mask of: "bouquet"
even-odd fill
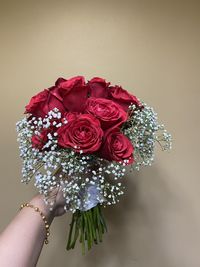
[[[141,166],[151,165],[153,161],[155,144],[159,143],[163,150],[171,149],[171,136],[157,120],[157,115],[152,108],[118,85],[112,85],[103,78],[95,77],[87,81],[83,76],[77,76],[68,79],[58,78],[54,86],[44,90],[32,97],[29,103],[25,108],[25,117],[17,123],[17,127],[20,155],[23,161],[22,174],[22,182],[27,183],[34,177],[34,184],[45,197],[45,202],[51,206],[54,202],[48,197],[54,188],[61,188],[65,201],[65,210],[73,212],[66,249],[74,249],[77,239],[81,243],[83,254],[86,249],[90,250],[93,244],[97,244],[102,241],[102,236],[107,230],[106,222],[102,210],[108,205],[117,204],[120,200],[120,196],[124,194],[123,178],[129,165],[131,170],[139,170]]]

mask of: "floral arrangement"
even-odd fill
[[[120,196],[124,194],[123,177],[129,164],[132,170],[139,170],[141,166],[151,165],[154,159],[154,149],[157,141],[165,151],[171,148],[171,136],[157,120],[157,115],[152,108],[148,106],[120,86],[114,85],[102,78],[95,77],[86,82],[84,76],[77,76],[68,79],[58,78],[54,86],[44,90],[33,96],[25,109],[26,116],[17,123],[17,127],[20,155],[23,161],[22,174],[22,182],[28,183],[35,176],[35,185],[40,193],[44,194],[46,203],[53,206],[53,202],[48,197],[55,187],[61,188],[65,201],[65,211],[72,211],[72,218],[66,250],[74,249],[77,239],[81,243],[83,253],[102,240],[102,236],[107,230],[105,219],[103,215],[102,208],[119,202]]]

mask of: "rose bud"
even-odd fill
[[[89,92],[89,93],[91,97],[102,98],[107,98],[108,96],[108,86],[111,84],[108,82],[105,81],[107,80],[97,77],[92,78],[89,82],[88,80]]]
[[[54,95],[54,89],[52,88],[49,90],[46,89],[36,95],[32,97],[28,105],[25,107],[26,109],[25,113],[29,113],[36,117],[40,117],[44,118],[46,114],[47,115],[49,111],[55,108],[58,108],[61,113],[65,112],[65,110],[64,106],[62,102],[59,98]]]
[[[133,95],[131,94],[120,86],[116,86],[118,85],[114,86],[111,86],[109,89],[109,96],[113,101],[117,103],[126,111],[128,110],[128,108],[131,104],[135,104],[137,106],[141,106],[141,104],[137,98]]]
[[[31,139],[32,145],[32,147],[37,149],[42,150],[43,146],[47,143],[48,139],[48,133],[50,132],[49,129],[44,129],[38,134],[33,135]]]

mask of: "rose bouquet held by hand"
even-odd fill
[[[26,117],[17,123],[17,127],[20,155],[23,161],[22,174],[22,182],[28,183],[35,176],[35,185],[44,196],[47,204],[53,205],[52,199],[48,198],[53,189],[58,188],[62,191],[65,201],[65,211],[72,211],[72,218],[66,250],[74,248],[77,240],[81,243],[83,253],[93,245],[102,241],[102,236],[107,230],[105,219],[102,212],[102,207],[118,203],[121,196],[124,192],[123,179],[128,165],[133,169],[139,170],[142,165],[151,165],[154,158],[154,149],[157,141],[164,150],[171,149],[171,136],[157,120],[157,116],[153,109],[118,85],[112,85],[103,78],[95,77],[86,82],[83,76],[77,76],[69,79],[59,78],[52,87],[44,90],[32,97],[26,108]]]

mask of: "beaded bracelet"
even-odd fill
[[[35,211],[39,213],[41,217],[44,222],[46,231],[46,237],[44,241],[46,245],[47,243],[48,245],[49,241],[48,238],[50,234],[49,227],[50,229],[50,225],[49,225],[47,220],[45,216],[38,207],[37,207],[33,205],[28,203],[23,203],[25,204],[21,204],[20,209],[20,210],[25,207],[29,207],[34,209]]]

